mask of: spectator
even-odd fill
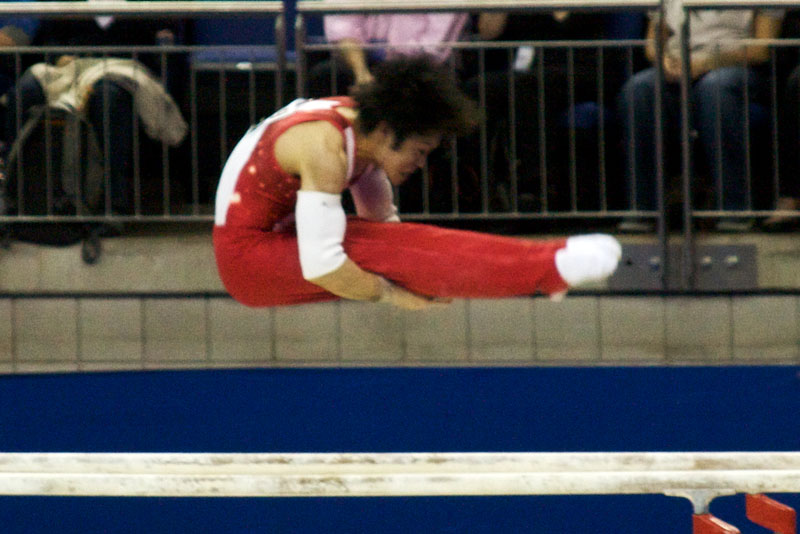
[[[312,68],[309,74],[309,97],[319,97],[343,93],[353,85],[372,81],[371,66],[382,59],[396,55],[413,55],[425,53],[443,64],[453,54],[451,49],[436,44],[459,40],[470,17],[465,13],[415,13],[402,14],[331,15],[324,18],[325,39],[329,42],[339,44],[338,58],[332,61],[324,61]],[[364,50],[366,44],[385,44],[387,48],[379,50]]]
[[[13,17],[0,19],[0,48],[16,47],[29,45],[35,35],[39,25],[39,21],[35,18]],[[13,55],[7,54],[1,54],[0,61],[0,94],[4,94],[14,84],[15,72],[15,60]],[[22,1],[24,0],[1,0],[5,2]]]
[[[601,72],[598,68],[598,50],[594,47],[563,47],[553,48],[520,46],[510,58],[507,49],[488,49],[485,54],[485,77],[479,73],[466,82],[466,92],[477,100],[482,84],[485,89],[487,125],[487,134],[490,141],[489,170],[492,204],[495,209],[504,211],[510,208],[508,179],[515,165],[519,179],[520,209],[531,210],[544,207],[544,196],[549,195],[548,209],[571,209],[570,194],[566,179],[570,176],[569,127],[569,109],[583,102],[598,102],[598,83],[602,83],[606,94],[613,94],[621,87],[619,69],[607,68],[615,56],[608,52]],[[606,38],[610,14],[557,12],[550,13],[526,14],[484,13],[479,16],[476,25],[481,41],[525,41],[538,40],[571,41]],[[578,160],[579,187],[594,188],[593,195],[585,191],[580,195],[582,206],[597,200],[597,183],[598,157],[587,157],[585,151],[597,148],[596,134],[575,140],[584,150]],[[513,76],[515,100],[514,104],[517,157],[512,163],[505,155],[510,135],[509,92],[510,76]],[[540,191],[541,176],[540,163],[542,136],[546,145],[546,169],[549,191]],[[473,148],[460,152],[476,161],[479,150]]]
[[[800,173],[800,117],[800,68],[797,56],[793,54],[789,63],[790,74],[786,80],[785,89],[778,103],[778,122],[780,139],[779,146],[780,177],[778,197],[775,207],[777,211],[800,211],[800,188],[798,188],[798,173]],[[786,214],[777,213],[763,221],[762,228],[767,231],[783,231],[797,228],[800,224],[800,219]],[[797,38],[800,34],[800,12],[792,11],[787,13],[782,37]]]
[[[718,205],[726,210],[741,211],[748,208],[746,175],[747,133],[745,106],[762,98],[768,75],[761,69],[769,58],[768,46],[759,44],[744,46],[737,41],[749,38],[773,38],[779,35],[783,13],[779,11],[709,10],[692,12],[690,23],[690,126],[698,132],[699,152],[698,161],[704,164],[716,184]],[[623,149],[627,150],[626,187],[634,188],[633,207],[640,210],[656,210],[656,177],[654,113],[657,77],[655,66],[638,73],[625,84],[619,96],[618,111],[623,123]],[[679,156],[680,122],[680,80],[683,75],[680,57],[680,32],[683,10],[680,0],[666,0],[663,21],[656,15],[650,21],[646,54],[651,63],[656,60],[655,38],[664,42],[663,70],[665,82],[663,94],[663,126],[665,176],[675,173],[681,160]],[[717,229],[721,231],[744,231],[752,226],[752,219],[734,218],[717,222]],[[618,226],[621,231],[640,232],[653,231],[654,225],[649,221],[638,219],[626,219]]]
[[[10,17],[6,19],[0,19],[0,48],[16,47],[29,45],[34,37],[39,26],[39,20],[34,18]],[[4,95],[15,85],[16,71],[16,60],[14,54],[4,54],[0,55],[0,95]],[[0,156],[4,157],[12,140],[1,127],[2,133],[2,139],[0,139]],[[0,106],[0,126],[4,125],[9,108],[6,96]],[[1,0],[6,2],[19,1],[23,0]]]
[[[95,82],[83,109],[89,121],[93,125],[103,152],[108,154],[109,181],[112,185],[112,206],[115,212],[131,213],[134,207],[133,175],[135,166],[134,101],[132,93],[123,85],[104,77]],[[171,43],[182,34],[183,23],[178,20],[150,18],[123,18],[111,16],[98,16],[89,18],[43,20],[32,44],[45,48],[55,46],[142,46]],[[144,136],[139,136],[139,158],[142,176],[162,177],[161,146]],[[14,109],[18,93],[22,111],[47,100],[39,81],[29,74],[23,81],[19,91],[12,91],[9,96],[9,109]],[[162,185],[155,180],[143,181],[140,186],[145,197],[142,204],[149,204],[151,212],[162,208]],[[162,72],[162,58],[160,53],[139,53],[135,59],[154,73]],[[53,57],[45,53],[40,59],[62,68],[72,64],[74,56]],[[168,59],[166,86],[173,94],[171,80],[180,81],[180,76],[175,73],[176,62]],[[10,113],[6,128],[12,138],[18,126],[15,113]],[[105,150],[106,141],[111,145]],[[93,2],[103,0],[87,0]]]

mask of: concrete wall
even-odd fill
[[[0,305],[0,372],[13,372],[239,366],[356,365],[542,365],[800,363],[800,298],[793,293],[704,297],[616,296],[605,293],[583,293],[556,304],[544,298],[458,301],[443,309],[411,313],[379,305],[345,302],[261,310],[246,308],[225,297],[216,273],[208,232],[133,235],[105,240],[100,263],[90,267],[81,261],[78,247],[52,248],[18,244],[0,255],[0,290],[34,293],[37,298],[4,298]],[[793,264],[798,252],[790,235],[780,239],[750,236],[763,247],[758,271],[785,283],[800,272]],[[196,292],[200,298],[125,298],[124,292]],[[62,292],[122,292],[121,298],[67,298]]]

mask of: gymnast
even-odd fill
[[[224,167],[217,191],[213,240],[218,272],[227,291],[242,304],[255,307],[287,305],[346,299],[387,303],[405,309],[422,309],[458,298],[499,298],[540,293],[559,296],[570,287],[611,276],[621,256],[621,247],[613,237],[601,234],[578,235],[567,239],[529,240],[399,221],[392,190],[425,164],[426,158],[445,136],[466,134],[477,124],[477,110],[446,71],[424,56],[387,60],[376,68],[373,81],[355,87],[352,96],[308,100],[298,99],[252,127],[237,144]],[[351,193],[357,215],[347,217],[340,198],[347,188]]]

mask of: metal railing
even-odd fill
[[[298,2],[295,24],[296,59],[293,64],[287,50],[283,2],[18,2],[0,5],[0,16],[38,16],[44,18],[83,18],[96,16],[194,18],[265,16],[275,18],[273,55],[266,63],[258,54],[262,45],[194,45],[172,44],[130,47],[18,47],[0,51],[0,55],[13,57],[18,80],[23,73],[22,67],[34,56],[49,62],[63,54],[105,58],[121,56],[135,60],[154,57],[154,76],[165,86],[169,85],[175,61],[190,64],[182,83],[189,82],[180,104],[189,125],[189,136],[180,155],[163,143],[146,155],[161,165],[154,171],[146,169],[137,118],[132,131],[136,153],[133,164],[134,200],[128,213],[112,208],[109,157],[114,136],[107,111],[100,129],[105,153],[105,197],[100,212],[79,214],[39,213],[0,216],[0,222],[210,222],[216,180],[232,146],[251,123],[280,107],[289,97],[305,94],[310,55],[319,54],[333,55],[338,46],[307,37],[308,19],[333,14],[371,13],[478,12],[544,13],[556,10],[611,13],[652,12],[662,9],[660,0],[601,1],[581,0],[516,1],[471,0],[417,1],[398,3],[321,0]],[[515,113],[516,101],[524,96],[515,89],[516,71],[508,68],[508,110],[500,128],[490,132],[484,123],[473,140],[452,140],[434,169],[429,167],[418,182],[408,184],[412,192],[397,192],[403,219],[472,223],[561,221],[567,229],[571,223],[613,225],[624,216],[642,217],[655,222],[656,250],[659,265],[670,265],[662,129],[657,127],[655,148],[657,201],[655,209],[643,209],[626,199],[618,200],[621,188],[616,167],[615,133],[609,130],[615,95],[605,89],[606,64],[613,60],[628,79],[636,71],[635,58],[647,42],[641,38],[568,41],[537,40],[505,42],[466,40],[443,43],[461,57],[470,56],[477,62],[477,100],[486,105],[486,55],[490,52],[503,52],[510,58],[517,47],[531,47],[538,58],[562,54],[570,74],[561,130],[544,117],[548,101],[541,70],[532,73],[537,112],[534,150],[520,140],[516,126],[524,119]],[[699,220],[741,216],[765,217],[773,213],[772,206],[751,206],[744,213],[692,206],[691,129],[684,123],[683,139],[682,214],[680,261],[682,268],[677,275],[670,275],[664,267],[658,274],[661,288],[696,289],[697,254],[694,224]],[[590,100],[598,124],[588,145],[578,138],[578,101],[574,94],[574,56],[592,50],[597,56],[596,96]],[[727,9],[784,8],[796,5],[789,1],[747,2],[688,0],[683,4],[687,12],[699,9]],[[778,159],[777,83],[773,74],[769,125],[774,159]],[[551,148],[556,129],[562,137],[566,156],[558,170]],[[143,184],[156,174],[155,207],[142,198]],[[775,39],[768,42],[774,58],[776,50],[800,46],[797,39]],[[463,154],[474,146],[478,161],[465,168]],[[198,51],[217,58],[200,66],[191,59]],[[775,170],[772,179],[773,197],[777,197],[782,180]],[[661,125],[663,110],[659,105],[653,109],[653,123]],[[591,160],[593,175],[588,180],[579,166]],[[525,157],[532,172],[523,173],[518,162]],[[21,107],[13,110],[18,127],[23,120]],[[381,50],[385,45],[368,43],[366,50]],[[656,102],[662,99],[660,82],[655,89]],[[225,61],[233,52],[244,61]],[[753,172],[748,168],[748,187],[752,187]],[[659,78],[664,83],[659,61],[655,62]],[[664,55],[661,46],[656,46],[657,57]],[[548,195],[557,188],[556,202]],[[448,64],[456,72],[456,59]],[[641,149],[633,143],[628,152]],[[542,70],[542,60],[532,68]]]
[[[269,43],[238,45],[183,45],[168,41],[150,46],[19,46],[0,50],[0,57],[9,57],[15,69],[14,103],[8,108],[17,134],[24,124],[23,95],[19,84],[26,67],[37,62],[53,64],[57,58],[67,55],[82,58],[112,59],[123,58],[139,63],[146,57],[151,61],[137,72],[147,72],[167,90],[171,83],[180,84],[186,99],[177,103],[188,124],[188,136],[178,149],[170,148],[165,141],[145,154],[140,118],[132,108],[133,121],[131,132],[133,151],[129,180],[134,185],[128,208],[120,211],[113,204],[111,170],[109,160],[119,133],[109,121],[107,83],[97,92],[103,94],[103,111],[94,128],[104,153],[104,196],[101,207],[93,210],[61,213],[55,208],[53,200],[56,177],[51,174],[56,163],[47,157],[47,186],[48,204],[45,210],[0,215],[0,223],[69,222],[210,222],[213,218],[210,207],[215,181],[235,139],[254,121],[280,107],[284,100],[284,78],[288,69],[287,62],[284,4],[280,1],[154,2],[18,2],[0,5],[0,17],[32,16],[67,20],[103,16],[138,19],[151,17],[184,19],[215,18],[244,18],[258,15],[274,20],[273,37]],[[234,103],[237,108],[245,109],[246,117],[243,124],[230,124],[227,90],[233,75],[246,78],[247,95]],[[24,162],[19,158],[9,171],[20,179],[14,182],[17,199],[8,199],[21,206],[24,202]],[[198,77],[216,86],[214,102],[198,93]],[[218,139],[216,151],[208,149],[208,131],[213,131]],[[150,206],[141,198],[148,181],[152,190]],[[46,120],[48,155],[53,137],[50,120]],[[217,160],[207,164],[202,159],[215,151],[218,155]],[[213,119],[199,116],[212,107],[216,107]],[[160,170],[146,165],[147,160],[158,160]],[[230,55],[238,58],[232,66],[224,62]],[[262,90],[265,81],[272,84],[272,90]],[[203,52],[203,63],[193,58]],[[10,132],[10,139],[3,140],[10,144],[16,136]],[[77,73],[72,84],[78,85]],[[176,186],[181,189],[180,195],[175,193]]]
[[[452,162],[446,180],[451,183],[442,207],[431,206],[431,177],[425,174],[421,194],[415,206],[403,205],[401,197],[401,211],[411,218],[507,219],[511,218],[538,219],[600,217],[619,217],[627,214],[627,209],[619,206],[609,206],[607,200],[605,131],[606,115],[615,95],[604,94],[604,59],[614,51],[620,52],[618,62],[631,73],[633,49],[643,47],[643,39],[560,41],[537,40],[506,42],[491,42],[468,39],[444,43],[429,43],[452,49],[456,54],[476,56],[483,82],[479,84],[477,99],[483,108],[486,104],[485,59],[487,51],[505,51],[509,56],[519,47],[532,47],[536,57],[564,51],[569,55],[567,62],[573,62],[575,53],[597,50],[597,96],[592,103],[597,111],[599,128],[596,145],[590,148],[598,152],[597,167],[600,193],[597,205],[591,208],[579,207],[578,178],[576,171],[575,106],[574,94],[566,109],[569,161],[566,165],[568,176],[548,180],[549,167],[544,149],[539,152],[535,165],[539,168],[537,209],[522,205],[518,196],[520,178],[517,172],[519,153],[515,124],[526,117],[514,117],[516,97],[513,93],[515,81],[521,76],[509,68],[509,85],[508,126],[502,137],[508,139],[507,169],[510,193],[503,204],[493,205],[489,185],[498,178],[492,176],[490,147],[491,139],[485,123],[481,125],[478,143],[482,159],[474,170],[479,176],[473,186],[480,195],[467,207],[463,199],[472,193],[467,185],[459,187],[458,161]],[[299,1],[295,26],[295,40],[297,48],[297,95],[307,94],[308,55],[316,53],[334,55],[337,45],[309,40],[306,35],[306,18],[324,14],[373,13],[414,13],[436,11],[468,12],[501,10],[517,14],[550,12],[557,8],[578,11],[627,12],[659,9],[659,2],[485,2],[475,1],[438,3],[406,2],[390,5],[377,2],[323,1]],[[555,180],[570,181],[561,208],[548,204],[546,191]],[[537,135],[544,146],[549,133],[544,121],[540,121]],[[363,47],[369,51],[388,49],[386,45],[368,43]],[[544,88],[540,87],[539,101],[544,101]],[[331,92],[339,92],[344,89],[333,86]],[[455,71],[456,59],[448,62]],[[415,49],[426,44],[415,42]],[[546,103],[538,107],[542,114]],[[542,67],[543,61],[537,61],[538,68]]]

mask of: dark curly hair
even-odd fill
[[[361,133],[368,133],[376,129],[381,122],[386,122],[393,131],[398,145],[411,135],[441,134],[445,135],[463,135],[472,130],[480,119],[475,105],[458,87],[454,78],[442,67],[438,65],[428,56],[419,55],[411,57],[401,57],[384,61],[373,70],[375,81],[355,87],[352,95],[358,105],[359,115],[355,126]]]

